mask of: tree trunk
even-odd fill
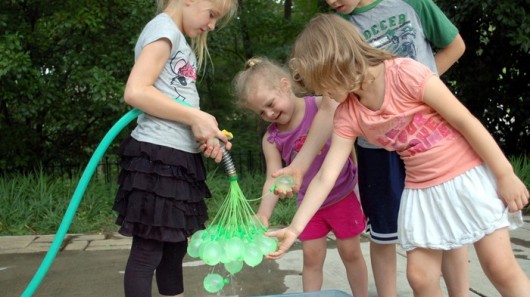
[[[292,11],[292,0],[285,0],[284,7],[284,17],[286,20],[290,20],[291,19]]]

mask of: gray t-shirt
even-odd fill
[[[161,13],[151,20],[144,28],[140,35],[135,48],[135,59],[137,59],[140,53],[145,46],[160,39],[165,38],[169,40],[171,44],[171,50],[170,57],[154,84],[155,87],[168,97],[185,103],[184,104],[199,109],[199,95],[196,88],[197,69],[196,67],[197,63],[195,54],[183,35],[177,26],[167,14]],[[195,153],[199,152],[198,145],[194,138],[189,126],[176,122],[159,118],[143,113],[137,118],[137,126],[130,135],[137,140],[169,147],[188,152]]]
[[[377,48],[384,49],[396,55],[411,58],[420,62],[429,67],[433,72],[438,73],[432,48],[443,48],[448,46],[458,34],[458,30],[436,4],[429,0],[376,0],[372,4],[356,9],[344,17],[354,24],[363,35],[370,45]],[[364,138],[358,137],[358,145],[367,148],[380,148],[369,143]]]

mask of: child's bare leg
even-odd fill
[[[366,263],[364,259],[360,245],[360,236],[356,236],[348,239],[337,239],[337,246],[339,254],[346,269],[347,276],[352,292],[355,297],[368,297],[368,276]]]
[[[397,268],[396,251],[396,244],[381,244],[371,241],[370,244],[370,257],[377,293],[379,297],[394,297],[397,295],[396,286],[396,272]]]
[[[407,252],[407,277],[415,297],[442,297],[440,285],[441,266],[443,251],[441,250],[433,250],[422,248],[417,248]]]
[[[442,265],[442,272],[448,291],[449,297],[469,297],[469,275],[468,246],[463,247],[443,252]]]
[[[517,262],[513,253],[510,241],[509,232],[507,228],[499,229],[483,238],[474,244],[477,254],[483,270],[489,279],[503,297],[527,296],[530,291],[530,281]]]
[[[321,290],[322,285],[323,281],[323,266],[326,255],[326,251],[327,247],[326,236],[321,238],[312,240],[302,241],[303,251],[303,270],[302,274],[303,286],[303,291],[317,291]]]

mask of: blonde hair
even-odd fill
[[[233,80],[233,85],[234,95],[237,100],[236,102],[238,107],[246,107],[250,94],[257,84],[265,84],[273,90],[281,89],[281,85],[280,81],[282,77],[291,80],[289,72],[284,68],[278,64],[264,57],[254,57],[247,61],[244,66],[244,70],[237,73]]]
[[[197,56],[197,69],[204,69],[205,64],[204,63],[205,60],[211,60],[209,51],[207,45],[207,32],[205,32],[191,39],[191,46],[196,54]],[[238,0],[206,0],[216,3],[221,9],[221,11],[226,11],[225,15],[220,19],[219,27],[222,27],[229,23],[234,17],[236,15],[238,8]],[[171,1],[183,1],[181,0],[157,0],[157,13],[163,12],[168,6]]]
[[[289,67],[294,81],[309,92],[321,93],[327,90],[332,90],[338,87],[345,88],[350,92],[361,88],[362,83],[373,79],[368,73],[368,67],[377,65],[393,57],[391,53],[375,48],[366,43],[355,27],[350,23],[341,17],[333,14],[319,14],[309,22],[298,36],[293,47]]]
[[[171,0],[158,0],[156,1],[157,9],[157,14],[161,13],[162,12],[166,9],[168,5]]]

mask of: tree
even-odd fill
[[[27,168],[41,163],[45,166],[57,161],[83,163],[88,159],[106,132],[129,108],[122,101],[123,89],[134,59],[133,50],[137,37],[148,20],[154,16],[155,10],[153,0],[63,0],[7,0],[0,3],[0,83],[0,172],[19,167]],[[467,46],[466,54],[443,78],[470,109],[494,135],[508,155],[530,153],[530,78],[530,18],[525,17],[530,13],[529,0],[508,1],[476,0],[455,2],[447,0],[435,1],[458,26]],[[217,117],[220,127],[235,132],[234,150],[260,150],[260,136],[264,125],[259,119],[234,107],[230,83],[236,72],[242,69],[245,61],[252,56],[266,56],[282,63],[287,61],[293,41],[306,23],[316,12],[328,12],[329,8],[324,1],[304,0],[238,0],[240,10],[236,19],[226,26],[208,35],[212,63],[200,77],[198,84],[202,108]]]
[[[41,164],[45,165],[55,160],[72,161],[78,162],[86,159],[107,130],[127,108],[122,102],[123,86],[133,62],[133,49],[135,40],[146,20],[153,16],[154,8],[150,0],[116,0],[102,1],[78,0],[50,1],[28,0],[3,1],[0,11],[0,31],[5,32],[0,39],[0,91],[2,95],[0,99],[1,150],[0,167],[6,168]]]
[[[515,1],[462,1],[457,3],[447,0],[438,0],[438,5],[448,14],[458,27],[466,43],[466,53],[447,75],[447,81],[469,109],[476,115],[494,136],[508,155],[530,154],[530,20],[527,16],[530,11],[530,1],[525,0]]]

